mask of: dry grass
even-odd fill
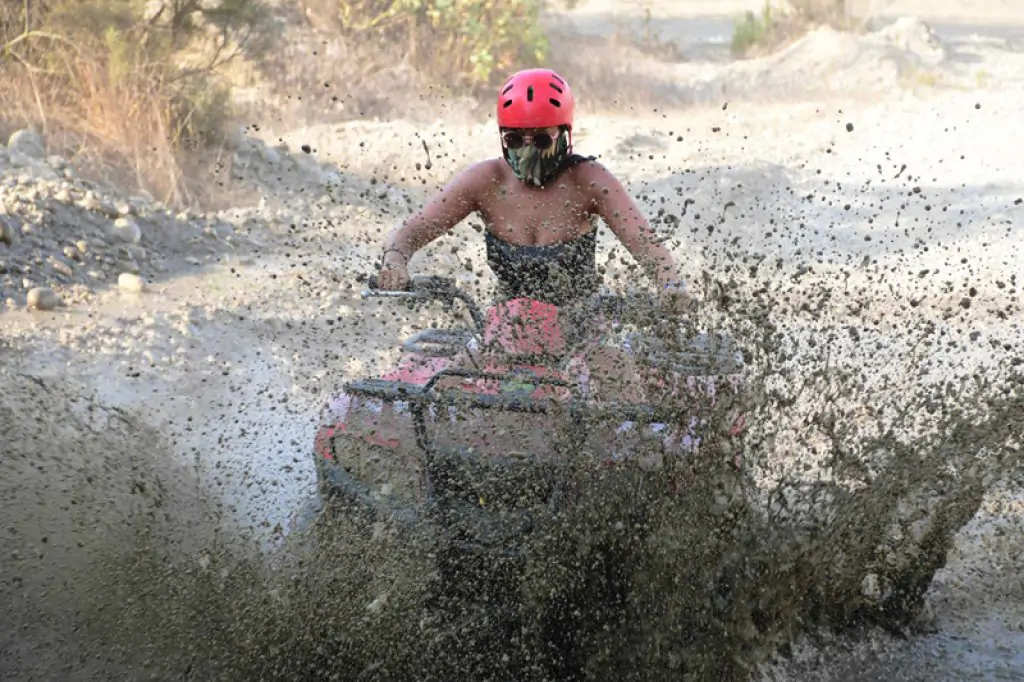
[[[210,205],[221,190],[209,175],[222,163],[222,130],[231,113],[225,91],[217,87],[211,75],[232,55],[222,51],[230,37],[213,46],[167,28],[162,34],[155,24],[131,13],[133,6],[127,3],[102,4],[58,2],[34,10],[24,25],[25,14],[13,15],[11,3],[4,3],[0,32],[0,132],[8,134],[14,129],[31,126],[41,133],[50,152],[65,156],[88,178],[145,194],[176,207]],[[209,54],[209,61],[194,68],[183,68],[181,56],[198,44]],[[192,29],[198,37],[203,29]]]
[[[218,134],[224,123],[245,114],[254,120],[310,118],[319,121],[418,109],[435,116],[438,100],[448,100],[468,115],[481,88],[488,90],[510,71],[543,61],[549,46],[538,17],[545,0],[469,0],[456,4],[439,0],[314,0],[276,5],[275,12],[287,17],[287,39],[235,70],[233,81],[254,87],[247,103],[245,89],[234,107],[210,85],[213,74],[232,78],[219,54],[224,45],[248,36],[245,27],[258,19],[263,0],[221,0],[216,9],[204,10],[202,0],[166,0],[161,17],[145,16],[146,3],[122,0],[0,0],[0,134],[30,125],[42,133],[50,151],[68,157],[89,176],[149,194],[172,205],[211,206],[214,201],[229,202],[224,184],[210,181],[216,171],[231,165]]]
[[[7,85],[0,97],[0,108],[4,111],[6,132],[29,125],[41,132],[51,152],[65,156],[85,175],[100,182],[131,188],[176,206],[194,205],[203,201],[205,179],[185,171],[186,166],[205,165],[201,158],[209,154],[183,148],[176,140],[177,131],[166,96],[158,87],[115,87],[105,81],[95,64],[83,61],[74,66],[79,86],[72,94],[62,84],[50,82],[33,74],[4,72],[2,76]]]

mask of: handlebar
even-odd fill
[[[397,298],[421,302],[438,301],[451,306],[457,299],[465,305],[472,318],[477,332],[483,333],[485,322],[484,316],[475,300],[459,288],[454,278],[434,275],[416,275],[411,278],[406,290],[380,290],[377,276],[372,275],[367,278],[367,289],[360,294],[364,298],[374,297]],[[627,324],[635,324],[642,327],[677,327],[672,321],[667,319],[656,297],[648,292],[639,291],[621,295],[601,294],[593,297],[586,305],[596,315],[611,317]],[[413,348],[421,350],[424,343],[434,345],[451,345],[459,340],[446,333],[443,338],[432,333],[427,336],[419,335],[410,341]],[[686,349],[691,352],[697,349]]]
[[[478,331],[482,332],[485,324],[484,317],[479,307],[473,298],[459,289],[454,278],[430,275],[417,275],[410,279],[409,287],[405,290],[380,290],[377,276],[371,275],[367,282],[368,288],[361,293],[362,298],[377,297],[401,298],[426,302],[431,301],[439,301],[449,305],[453,304],[455,300],[461,301],[466,307]]]
[[[378,278],[372,274],[367,280],[367,289],[361,293],[362,298],[378,297],[385,298],[399,298],[426,302],[435,300],[450,303],[456,299],[461,300],[467,307],[479,332],[483,330],[483,316],[475,300],[467,294],[459,289],[454,278],[431,275],[418,275],[411,277],[408,288],[401,290],[379,290]],[[654,297],[648,294],[636,293],[625,296],[619,295],[597,295],[588,304],[595,314],[604,314],[619,318],[638,319],[649,322],[660,317],[660,310]]]

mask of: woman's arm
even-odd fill
[[[624,246],[637,260],[660,290],[681,282],[677,264],[671,252],[661,243],[638,206],[617,178],[601,164],[593,162],[579,166],[589,195],[593,203],[593,209],[601,217]]]
[[[452,230],[457,224],[478,209],[483,192],[492,185],[493,171],[489,162],[481,162],[464,170],[454,178],[434,197],[418,211],[389,233],[384,243],[384,257],[379,279],[381,288],[390,289],[403,288],[408,282],[407,264],[416,251]]]

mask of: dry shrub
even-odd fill
[[[787,8],[781,9],[766,1],[760,14],[748,11],[735,25],[731,48],[735,56],[752,57],[771,52],[801,36],[814,27],[825,25],[835,28],[848,29],[852,23],[847,0],[788,0]]]
[[[540,18],[546,0],[322,0],[315,5],[315,14],[340,31],[346,40],[376,46],[387,52],[398,51],[400,57],[439,81],[455,87],[468,89],[491,84],[508,73],[528,65],[541,63],[547,57],[548,43]]]
[[[441,109],[450,120],[476,120],[482,101],[489,107],[494,85],[512,71],[546,62],[550,55],[548,40],[539,16],[547,0],[517,0],[501,3],[485,0],[309,0],[290,19],[279,47],[261,59],[258,65],[260,88],[254,88],[244,105],[244,115],[250,120],[272,120],[293,127],[380,116],[433,120]]]
[[[256,0],[224,0],[215,6],[195,0],[172,0],[143,7],[127,0],[84,2],[72,0],[25,4],[8,0],[0,4],[0,76],[7,85],[0,94],[0,106],[8,126],[34,125],[42,131],[50,147],[65,154],[92,176],[138,188],[173,205],[195,204],[209,197],[208,182],[196,168],[215,164],[224,120],[230,115],[228,93],[216,80],[217,69],[244,51],[264,48],[256,30],[265,15]]]

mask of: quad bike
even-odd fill
[[[526,298],[508,300],[483,311],[453,280],[437,277],[415,277],[408,291],[378,291],[373,280],[363,295],[420,304],[442,302],[450,311],[457,301],[467,309],[472,327],[422,330],[404,341],[399,363],[378,377],[350,382],[324,406],[314,448],[319,489],[324,500],[343,499],[347,508],[398,525],[427,521],[437,526],[445,550],[437,553],[451,593],[458,592],[465,582],[467,557],[475,557],[482,573],[496,573],[503,560],[516,561],[531,534],[572,509],[580,498],[582,481],[598,470],[606,478],[629,475],[631,470],[658,471],[664,495],[679,490],[708,430],[738,438],[746,426],[739,408],[722,409],[742,388],[743,358],[729,340],[705,334],[687,338],[644,296],[595,296],[583,317],[596,321],[571,344],[567,319],[557,306]],[[597,377],[591,358],[609,352],[629,368],[641,390],[622,390]]]
[[[474,300],[447,278],[414,277],[409,291],[377,291],[373,281],[362,297],[384,297],[416,302],[464,303],[472,320],[472,328],[422,330],[401,343],[405,352],[395,367],[377,378],[352,381],[323,407],[314,447],[319,489],[324,497],[341,496],[379,517],[411,523],[420,518],[430,503],[462,501],[486,515],[489,508],[536,508],[538,503],[552,513],[571,502],[571,483],[554,475],[565,455],[584,455],[595,465],[618,468],[633,462],[646,467],[664,467],[670,458],[685,460],[699,452],[702,432],[719,425],[709,424],[723,391],[737,393],[742,387],[743,355],[726,339],[700,335],[669,344],[642,329],[666,325],[648,300],[608,295],[594,297],[593,314],[606,320],[603,342],[587,338],[575,348],[568,347],[559,325],[558,307],[524,297],[501,303],[482,313]],[[640,379],[658,401],[628,402],[594,394],[587,354],[598,345],[619,347],[645,375]],[[735,409],[723,415],[730,435],[739,435],[745,428],[745,416]]]

